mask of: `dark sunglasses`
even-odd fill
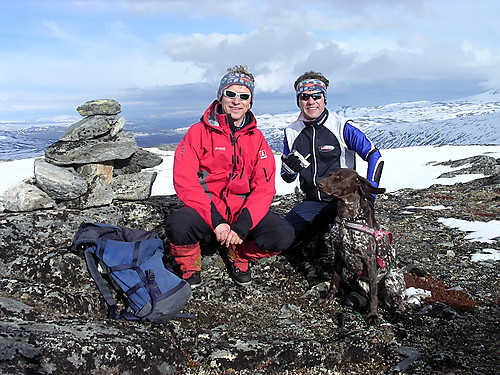
[[[249,93],[238,93],[227,89],[223,91],[223,95],[231,99],[236,97],[237,95],[241,101],[246,101],[250,100],[251,96],[251,94]]]
[[[323,93],[314,93],[310,94],[306,93],[300,93],[299,96],[300,100],[304,101],[308,101],[310,97],[311,98],[316,101],[321,99],[323,95],[321,94]]]

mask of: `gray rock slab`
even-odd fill
[[[116,199],[123,200],[143,200],[148,199],[151,195],[152,187],[158,172],[146,171],[140,173],[119,175],[114,178],[111,185]]]
[[[121,131],[116,136],[106,135],[97,139],[90,139],[73,142],[58,141],[48,147],[45,152],[46,161],[56,165],[77,165],[103,162],[118,159],[126,159],[133,155],[138,149],[138,147],[133,133],[129,131]]]
[[[92,100],[85,103],[79,106],[77,110],[82,116],[103,115],[115,115],[121,112],[121,105],[117,101],[110,99],[100,99],[96,100]]]
[[[169,374],[180,373],[186,361],[168,331],[159,329],[153,331],[146,326],[129,328],[117,324],[111,325],[107,323],[77,321],[73,319],[66,319],[62,321],[52,321],[46,322],[30,321],[29,325],[14,321],[1,321],[0,326],[3,334],[0,340],[0,347],[5,355],[0,364],[1,374],[25,374],[30,373],[53,374],[87,374],[98,373],[95,369],[113,369],[99,373],[134,374],[146,373],[155,374]]]
[[[118,117],[115,115],[96,115],[92,116],[88,116],[72,125],[63,133],[59,139],[61,141],[67,141],[71,142],[88,139],[96,138],[106,134],[109,134],[111,130],[118,122]]]
[[[122,116],[121,116],[117,118],[116,123],[115,121],[111,127],[110,131],[110,135],[112,136],[114,136],[117,134],[121,131],[122,131],[125,123],[125,118]]]
[[[78,166],[76,170],[86,181],[90,183],[96,175],[102,175],[106,176],[107,182],[111,183],[113,176],[114,164],[111,160],[110,162],[98,163],[86,164],[79,167]]]
[[[86,193],[76,199],[69,201],[65,203],[66,207],[70,208],[79,209],[83,209],[93,207],[98,207],[108,205],[113,201],[114,197],[114,192],[105,175],[96,175],[93,179],[88,188]]]
[[[67,168],[48,163],[42,158],[34,160],[34,172],[36,184],[51,197],[56,200],[72,200],[82,195],[87,192],[88,186],[87,182],[72,168]]]
[[[17,212],[26,211],[31,211],[43,209],[48,209],[56,207],[56,202],[46,193],[35,185],[34,177],[23,181],[7,189],[4,193],[4,201],[3,203],[5,211]]]
[[[155,167],[163,162],[163,158],[160,156],[147,150],[140,148],[130,158],[125,160],[117,160],[114,164],[115,169],[113,174],[117,175],[133,173],[137,173],[144,169],[149,168]]]

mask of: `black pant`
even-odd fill
[[[250,231],[245,241],[253,241],[258,248],[272,252],[280,252],[286,250],[291,244],[295,238],[294,228],[288,222],[273,212],[268,212],[256,226]],[[189,207],[183,207],[167,217],[166,224],[166,233],[170,242],[176,245],[185,245],[194,244],[202,240],[210,238],[212,231],[202,218],[197,211]]]

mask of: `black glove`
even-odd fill
[[[295,155],[291,153],[289,155],[285,157],[286,156],[282,155],[282,166],[285,171],[290,175],[294,175],[299,172],[303,169],[303,167],[299,158]]]

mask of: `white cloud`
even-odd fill
[[[247,64],[258,80],[258,91],[290,93],[293,80],[306,70],[320,70],[334,83],[333,90],[357,96],[376,86],[395,96],[401,92],[417,93],[414,80],[420,81],[419,89],[435,95],[441,85],[449,93],[458,85],[472,93],[481,85],[486,89],[500,87],[500,47],[496,15],[500,9],[500,2],[484,0],[476,2],[443,0],[438,2],[425,0],[406,2],[392,0],[347,2],[342,0],[307,3],[296,0],[268,0],[231,2],[183,0],[146,1],[124,0],[107,1],[41,2],[20,0],[3,4],[0,61],[0,94],[6,98],[10,92],[39,95],[41,102],[60,93],[98,97],[132,88],[147,91],[150,87],[201,83],[216,84],[227,67],[238,64]],[[21,104],[10,102],[12,113]],[[387,85],[395,85],[397,90],[387,90]],[[9,102],[4,101],[4,108],[8,109]],[[480,20],[480,25],[470,20]],[[396,97],[390,101],[402,101]]]

